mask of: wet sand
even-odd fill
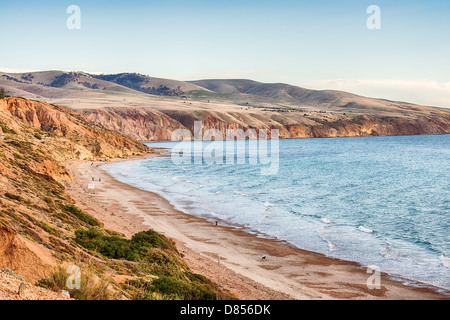
[[[359,299],[386,299],[390,300],[409,299],[419,300],[432,299],[450,299],[450,293],[439,293],[429,288],[404,285],[399,281],[391,280],[386,274],[381,275],[381,289],[368,289],[367,280],[372,274],[367,273],[367,269],[357,264],[328,257],[324,255],[299,249],[283,241],[266,238],[248,232],[238,227],[228,226],[219,221],[217,225],[213,222],[187,214],[175,209],[166,199],[154,193],[138,189],[116,180],[103,170],[98,167],[105,162],[70,161],[66,164],[73,176],[73,181],[64,182],[68,192],[82,209],[87,211],[103,222],[106,228],[121,232],[128,237],[139,231],[152,229],[175,240],[180,251],[193,272],[203,274],[224,288],[230,290],[240,299],[248,300]],[[88,190],[88,184],[94,184],[96,189]]]

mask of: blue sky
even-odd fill
[[[305,1],[272,0],[230,1],[193,0],[189,1],[160,0],[156,1],[8,1],[0,0],[0,29],[7,40],[0,51],[0,70],[9,71],[58,69],[108,73],[137,72],[153,76],[183,80],[193,80],[207,78],[246,78],[264,82],[283,82],[310,88],[344,90],[365,95],[450,107],[450,1],[360,0],[335,1],[329,0]],[[78,5],[81,10],[81,30],[69,30],[66,26],[67,15],[66,10],[69,5]],[[365,12],[369,5],[378,5],[381,10],[381,30],[369,30],[365,24],[370,15]]]

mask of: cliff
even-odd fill
[[[237,79],[229,80],[204,80],[187,82],[149,77],[144,75],[125,73],[113,75],[92,75],[82,72],[45,71],[20,74],[8,74],[0,72],[0,86],[5,87],[6,93],[37,99],[45,99],[69,109],[59,108],[65,115],[60,119],[48,111],[41,112],[39,105],[31,100],[18,108],[14,105],[20,102],[8,102],[9,112],[32,126],[70,138],[73,127],[69,120],[93,123],[112,131],[119,132],[141,141],[170,140],[173,130],[187,127],[192,133],[194,121],[202,121],[204,129],[218,129],[223,133],[230,128],[279,129],[281,138],[337,137],[360,136],[435,134],[449,133],[450,109],[422,106],[409,102],[393,101],[361,96],[347,92],[328,90],[314,90],[281,83],[262,83],[250,80]],[[88,151],[97,148],[93,139],[83,144]],[[106,154],[115,152],[105,144],[101,151]],[[94,138],[96,130],[89,133],[89,125],[83,131]],[[74,110],[82,114],[72,115],[68,109]]]
[[[71,237],[75,228],[100,223],[86,213],[76,210],[72,199],[58,181],[72,178],[65,166],[65,161],[73,159],[94,160],[139,155],[152,151],[144,145],[130,138],[89,123],[79,114],[55,105],[17,98],[0,99],[0,262],[0,268],[9,268],[23,276],[28,282],[34,282],[45,276],[58,262],[68,258],[77,251],[66,239]]]
[[[141,107],[132,108],[128,107],[122,108],[113,108],[97,109],[86,111],[81,111],[91,123],[96,123],[110,130],[116,131],[133,138],[142,141],[170,140],[173,131],[184,127],[180,122],[161,112],[149,108]]]
[[[286,139],[293,138],[319,138],[342,137],[379,136],[440,134],[450,133],[450,111],[442,110],[435,114],[420,113],[409,116],[390,116],[360,115],[348,116],[319,113],[301,114],[294,114],[290,113],[286,115],[275,112],[258,113],[254,112],[228,112],[209,110],[195,110],[190,111],[178,110],[168,110],[160,111],[143,107],[132,108],[127,106],[101,109],[85,109],[81,111],[90,121],[142,141],[165,141],[170,140],[173,131],[181,128],[187,129],[193,134],[194,121],[201,121],[204,130],[215,129],[220,130],[225,138],[226,129],[233,129],[240,128],[246,130],[252,128],[256,130],[263,129],[278,129],[280,133],[280,138]]]
[[[153,151],[134,139],[91,123],[81,114],[56,105],[16,98],[0,99],[0,269],[11,270],[21,278],[28,294],[25,298],[17,294],[18,283],[7,280],[3,281],[4,276],[0,273],[0,298],[17,299],[36,299],[36,292],[41,292],[42,298],[55,299],[62,298],[61,289],[70,290],[66,286],[68,264],[81,266],[81,289],[70,289],[71,296],[80,299],[154,299],[185,298],[179,292],[177,296],[154,288],[141,289],[149,284],[149,279],[158,279],[162,277],[160,281],[174,281],[199,292],[199,297],[214,297],[216,285],[204,277],[194,275],[184,261],[171,240],[150,230],[140,233],[136,237],[139,241],[127,240],[123,234],[103,228],[103,223],[78,207],[59,181],[73,179],[65,165],[66,160],[99,160],[145,154]],[[33,284],[58,292],[55,296],[32,285]],[[157,264],[158,273],[152,269]],[[118,256],[124,252],[128,256]],[[226,292],[225,296],[232,297]]]
[[[34,129],[33,137],[41,137],[41,142],[46,144],[47,147],[54,144],[58,144],[53,150],[58,160],[71,159],[91,159],[125,157],[146,153],[150,150],[140,143],[126,136],[113,131],[106,130],[102,127],[91,123],[84,117],[76,112],[64,108],[56,105],[51,105],[45,102],[33,101],[17,98],[0,99],[0,111],[11,128],[17,131],[24,131],[25,126]]]

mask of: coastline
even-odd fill
[[[128,237],[137,232],[150,228],[175,240],[177,247],[193,272],[204,275],[224,288],[230,290],[240,299],[246,300],[361,299],[384,299],[391,300],[408,299],[412,300],[439,299],[450,299],[450,294],[438,292],[429,287],[420,287],[405,285],[401,281],[393,280],[386,274],[381,274],[381,289],[369,289],[365,283],[370,276],[365,268],[356,263],[332,258],[321,254],[300,249],[283,241],[262,237],[231,226],[217,225],[205,219],[187,214],[175,209],[169,201],[157,194],[136,188],[116,180],[105,171],[98,167],[106,162],[77,161],[68,161],[67,166],[75,180],[62,183],[79,207],[87,211],[104,223],[106,228],[121,232]],[[116,159],[112,162],[140,159],[143,157],[124,159]],[[95,190],[87,190],[90,183],[95,184]],[[158,154],[149,154],[144,157],[152,157]]]

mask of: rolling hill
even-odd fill
[[[424,106],[411,103],[365,97],[346,92],[329,90],[312,90],[281,83],[263,83],[245,79],[184,81],[156,78],[134,73],[125,73],[106,75],[93,75],[83,72],[44,71],[18,74],[0,73],[0,87],[5,88],[6,94],[58,104],[81,113],[89,120],[108,128],[144,141],[169,140],[173,131],[180,128],[186,128],[192,131],[194,121],[203,121],[205,128],[219,128],[223,132],[231,128],[279,129],[281,138],[298,138],[421,134],[441,134],[450,132],[450,109]]]
[[[179,96],[195,90],[205,90],[201,87],[187,82],[166,79],[156,78],[134,73],[122,73],[120,74],[92,76],[95,78],[115,83],[135,90],[150,94],[169,96]]]

